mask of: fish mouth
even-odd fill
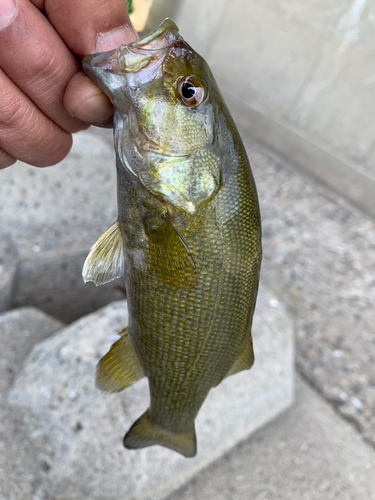
[[[158,50],[162,48],[166,49],[170,47],[175,43],[179,36],[179,31],[177,26],[172,19],[166,18],[161,24],[147,35],[140,39],[128,45],[128,47],[135,48],[140,48],[148,50]]]
[[[174,21],[167,18],[154,30],[144,37],[127,45],[121,45],[118,49],[89,55],[83,59],[82,64],[84,71],[94,82],[112,101],[116,107],[116,103],[113,100],[114,93],[119,87],[134,86],[138,86],[153,80],[162,76],[162,66],[164,58],[169,50],[180,38],[178,28]]]

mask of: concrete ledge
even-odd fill
[[[244,137],[250,136],[276,152],[307,174],[315,178],[371,216],[375,218],[375,177],[369,172],[364,170],[361,166],[338,157],[335,153],[322,145],[312,143],[299,132],[278,123],[228,93],[223,92],[227,104],[240,131]]]
[[[117,302],[78,321],[36,346],[8,397],[14,411],[23,416],[23,434],[34,443],[33,462],[44,464],[38,479],[39,493],[61,500],[69,498],[111,500],[122,498],[129,500],[158,500],[163,498],[260,427],[291,405],[293,398],[293,330],[291,322],[279,302],[265,290],[261,288],[254,320],[254,341],[256,360],[253,369],[230,377],[212,391],[197,418],[198,456],[192,459],[187,459],[169,450],[157,446],[135,451],[125,450],[122,445],[123,434],[148,406],[147,382],[145,378],[119,395],[106,396],[94,389],[94,372],[97,361],[107,350],[127,321],[126,302]]]

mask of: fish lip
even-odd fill
[[[117,55],[119,49],[115,49],[110,51],[91,54],[84,57],[82,61],[82,65],[85,72],[90,76],[94,68],[99,68],[105,71],[110,71],[115,72],[119,71]]]
[[[85,72],[91,75],[93,68],[99,68],[105,71],[116,72],[120,72],[119,61],[121,51],[132,52],[136,52],[141,54],[145,51],[151,53],[156,52],[165,51],[175,44],[179,37],[178,27],[171,18],[166,18],[160,25],[148,34],[137,40],[126,45],[122,45],[117,48],[110,51],[91,54],[84,57],[82,61],[82,65]],[[158,40],[159,38],[162,45],[154,43],[155,47],[152,44]],[[136,49],[141,49],[140,52]]]
[[[135,49],[140,48],[144,50],[153,51],[157,51],[161,49],[166,49],[172,46],[177,40],[179,36],[179,31],[177,26],[172,19],[166,18],[160,25],[148,34],[134,42],[127,45],[128,49]],[[165,37],[165,44],[154,49],[152,48],[146,48],[145,46],[153,42],[159,38],[161,38],[161,35],[168,35],[168,37]]]
[[[93,81],[113,102],[114,94],[119,87],[124,87],[124,76],[126,76],[126,86],[130,87],[138,85],[159,77],[163,61],[165,56],[168,51],[180,38],[177,25],[168,17],[155,29],[150,33],[138,40],[126,45],[121,45],[116,49],[110,51],[97,53],[88,55],[83,58],[82,63],[83,70]]]

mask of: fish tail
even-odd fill
[[[167,431],[152,423],[148,411],[146,411],[133,425],[125,436],[123,442],[125,447],[131,449],[136,449],[156,445],[160,445],[175,451],[186,457],[192,457],[196,455],[196,437],[194,425],[185,433],[181,433],[177,434]]]

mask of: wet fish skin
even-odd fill
[[[167,19],[151,34],[135,43],[107,53],[88,56],[83,65],[86,72],[109,97],[115,106],[114,131],[118,180],[118,221],[107,235],[94,246],[87,259],[83,273],[85,279],[101,283],[117,277],[124,271],[129,313],[129,327],[98,365],[97,383],[100,388],[112,392],[121,390],[145,375],[149,379],[150,408],[133,426],[124,438],[125,447],[136,448],[160,444],[190,457],[196,454],[194,420],[209,391],[229,375],[251,367],[253,360],[251,325],[257,295],[261,258],[261,223],[256,188],[243,144],[208,65],[181,37],[175,24]],[[181,93],[181,79],[192,82],[205,97],[200,104],[188,105]]]

